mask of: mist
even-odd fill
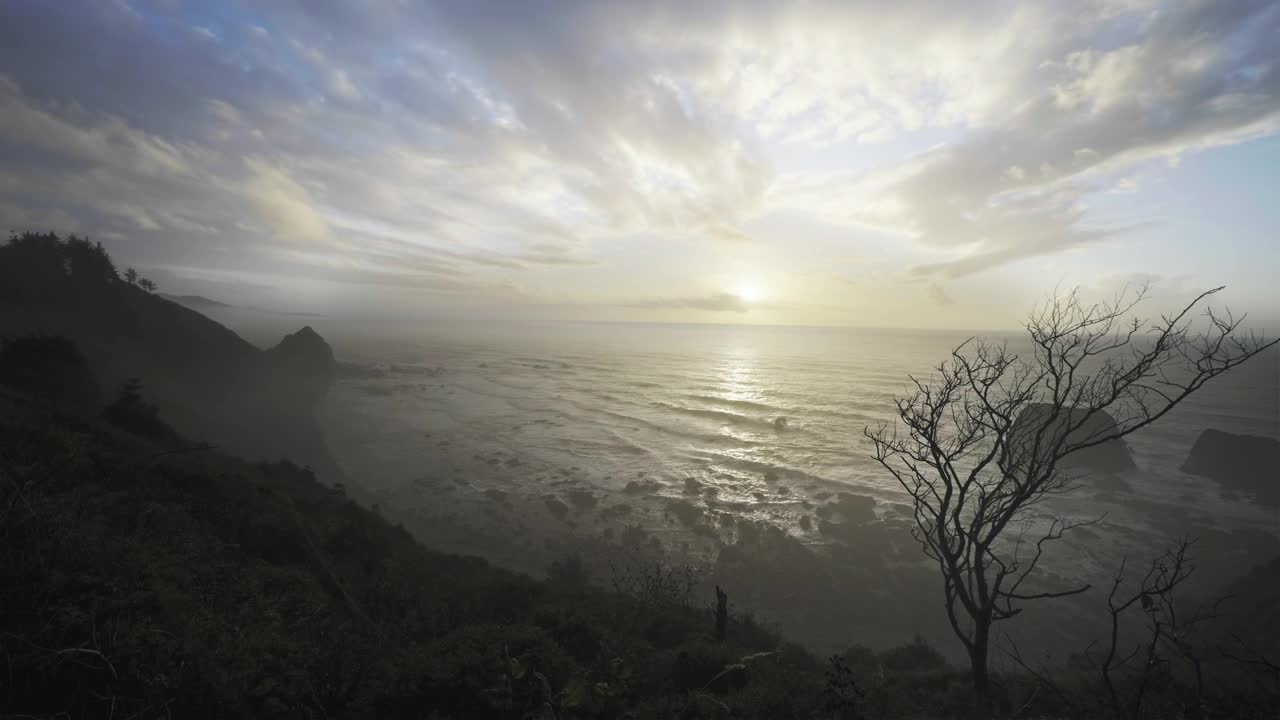
[[[1280,696],[1280,292],[1280,208],[1272,198],[1280,164],[1280,6],[1273,2],[1205,3],[631,3],[49,3],[3,2],[0,6],[0,372],[0,717],[860,718],[1269,718]]]

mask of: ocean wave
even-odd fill
[[[810,411],[825,418],[837,421],[851,421],[858,425],[873,425],[893,417],[890,413],[885,411],[883,405],[873,406],[863,410],[856,410],[834,409],[818,407],[809,407]],[[856,408],[862,404],[853,403],[849,406]]]
[[[740,438],[728,437],[723,435],[704,433],[673,427],[667,424],[656,422],[637,416],[606,409],[595,409],[595,412],[634,427],[640,427],[660,433],[679,437],[688,440],[714,445],[752,446],[759,444],[754,441]]]
[[[831,484],[833,480],[781,463],[732,456],[721,453],[707,452],[694,455],[712,470],[721,469],[768,481],[807,482],[818,484]]]
[[[744,409],[778,414],[785,413],[785,409],[761,402],[720,397],[716,395],[696,394],[689,394],[682,397],[696,401],[722,405]]]
[[[560,449],[579,457],[607,457],[617,454],[641,456],[650,454],[651,450],[613,432],[608,432],[609,439],[605,441],[579,437],[568,437],[559,439],[557,443]]]
[[[764,428],[774,428],[773,418],[758,418],[728,411],[689,407],[661,401],[652,403],[653,407],[685,415],[720,421],[731,424]]]
[[[583,363],[579,361],[571,364],[571,367],[578,370],[591,373],[597,373],[607,375],[616,375],[620,370],[620,368],[599,364]]]

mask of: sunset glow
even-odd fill
[[[1271,269],[1280,266],[1280,206],[1273,197],[1280,162],[1280,15],[1274,2],[841,2],[716,3],[536,2],[203,3],[151,0],[89,3],[6,2],[0,32],[0,149],[17,147],[0,176],[0,213],[10,230],[31,227],[85,232],[174,291],[290,312],[367,314],[418,308],[433,316],[529,315],[548,319],[1014,329],[1047,287],[1081,287],[1102,298],[1126,284],[1150,283],[1157,298],[1172,298],[1231,279],[1226,297],[1264,327],[1280,325]]]

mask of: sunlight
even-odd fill
[[[227,716],[822,719],[831,718],[1272,718],[1280,696],[1280,206],[1280,0],[681,1],[234,0],[0,0],[0,508],[0,624],[5,664],[0,717]]]
[[[763,291],[760,286],[754,284],[746,283],[738,286],[733,293],[747,303],[755,303],[763,300],[765,296]]]

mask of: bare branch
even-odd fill
[[[1026,603],[1082,594],[1090,585],[1024,591],[1023,586],[1035,574],[1049,545],[1071,530],[1102,520],[1079,522],[1056,519],[1037,537],[1031,557],[1024,557],[1025,536],[1041,502],[1077,489],[1080,477],[1068,468],[1074,454],[1124,437],[1158,420],[1214,378],[1277,344],[1239,332],[1244,317],[1209,309],[1196,321],[1196,310],[1223,288],[1204,291],[1175,313],[1150,321],[1130,316],[1147,295],[1147,287],[1120,290],[1109,302],[1086,304],[1078,290],[1055,296],[1033,311],[1026,326],[1032,350],[1026,359],[1011,352],[1006,344],[991,345],[973,337],[956,347],[930,378],[910,377],[909,393],[895,401],[897,422],[863,430],[873,449],[872,455],[912,500],[914,522],[913,534],[926,556],[934,560],[943,579],[943,599],[952,629],[970,656],[980,714],[989,714],[990,688],[986,678],[991,625],[1019,614]],[[1147,592],[1172,590],[1190,570],[1181,553],[1150,571],[1144,581]],[[1114,619],[1141,598],[1118,597],[1123,567],[1110,590],[1108,605]],[[1114,638],[1103,665],[1109,673],[1120,659]],[[1159,635],[1175,620],[1166,617]],[[1175,640],[1163,638],[1154,644],[1163,646]],[[1180,628],[1191,618],[1177,618]]]

